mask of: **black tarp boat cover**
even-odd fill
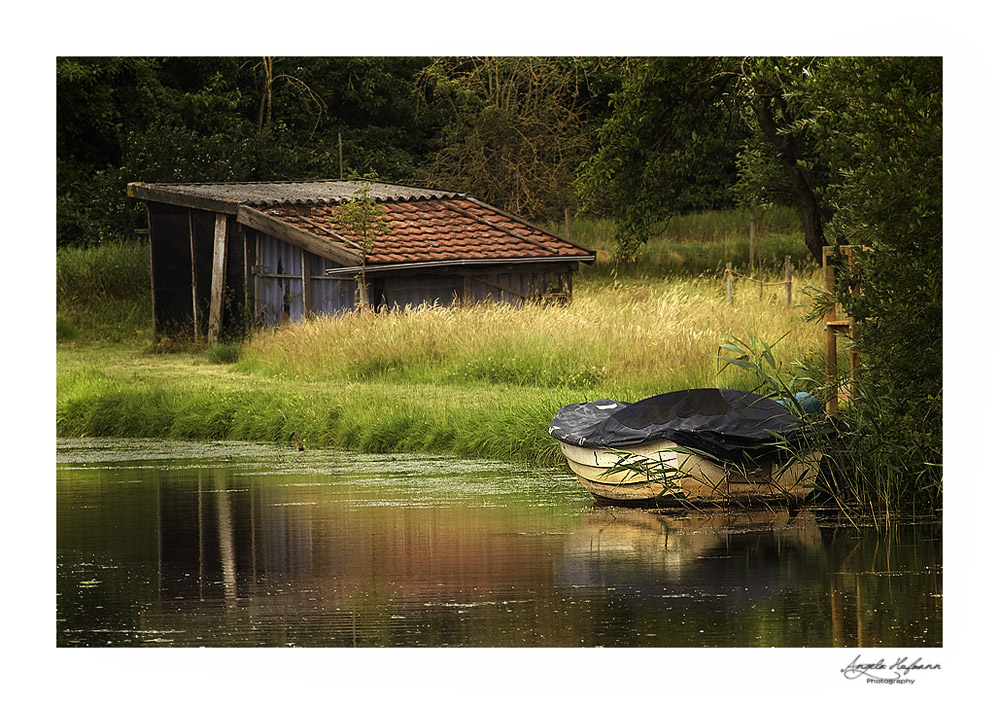
[[[709,388],[677,391],[651,397],[633,404],[606,399],[564,406],[553,418],[549,430],[550,435],[567,444],[585,447],[624,449],[656,440],[670,441],[678,446],[703,452],[720,460],[739,461],[747,458],[760,459],[778,453],[777,440],[781,439],[790,444],[797,444],[803,437],[804,427],[782,404],[756,394],[734,390]]]

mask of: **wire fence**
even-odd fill
[[[733,305],[733,289],[734,281],[737,277],[741,279],[747,280],[758,284],[762,295],[765,287],[774,286],[785,286],[786,301],[787,305],[792,306],[792,274],[791,257],[786,254],[784,262],[784,279],[780,281],[770,282],[764,281],[735,271],[732,267],[732,262],[727,263],[725,272],[727,295],[727,300],[730,305]]]

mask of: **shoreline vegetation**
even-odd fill
[[[151,346],[147,243],[136,241],[57,251],[57,433],[61,436],[145,437],[196,440],[242,440],[294,445],[298,433],[305,445],[385,453],[423,452],[507,460],[537,466],[562,466],[562,454],[547,432],[549,419],[565,404],[603,398],[633,401],[676,389],[707,387],[758,388],[758,380],[751,372],[718,361],[720,346],[734,339],[776,342],[777,367],[788,379],[822,380],[823,323],[805,320],[813,302],[802,285],[821,282],[820,273],[797,233],[792,211],[773,213],[758,247],[764,262],[754,277],[779,281],[784,255],[791,255],[795,266],[792,307],[786,304],[783,286],[762,288],[750,278],[737,278],[732,306],[727,301],[723,272],[727,261],[748,274],[745,213],[697,214],[674,219],[664,235],[652,239],[636,262],[614,265],[607,254],[613,240],[608,222],[577,220],[569,237],[599,252],[598,263],[575,276],[573,302],[568,306],[511,306],[434,307],[392,312],[355,312],[262,331],[246,341],[224,343],[208,350],[179,340]]]

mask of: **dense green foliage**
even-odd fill
[[[825,146],[824,155],[841,177],[831,186],[831,199],[837,206],[829,229],[841,240],[865,248],[856,253],[857,269],[850,273],[845,265],[836,296],[856,321],[857,348],[864,363],[860,373],[862,395],[852,412],[854,455],[896,469],[892,485],[876,489],[880,495],[939,499],[941,484],[943,402],[943,251],[942,64],[940,58],[828,59],[817,72],[818,89],[810,104],[815,117],[810,126]]]
[[[806,243],[818,262],[822,256],[824,218],[829,216],[822,199],[823,167],[815,158],[816,146],[811,134],[802,130],[802,112],[795,98],[803,91],[811,62],[799,59],[700,57],[651,57],[625,62],[621,89],[612,96],[613,112],[598,129],[599,147],[585,165],[576,184],[587,206],[601,205],[618,225],[618,258],[630,259],[658,225],[683,210],[723,207],[735,196],[743,205],[756,206],[762,203],[790,203],[797,207]]]
[[[90,57],[58,59],[56,67],[57,93],[57,243],[84,245],[131,236],[134,229],[145,227],[144,211],[124,196],[127,182],[239,181],[326,178],[374,170],[390,181],[413,179],[418,162],[431,147],[433,112],[418,112],[413,89],[416,74],[429,61],[410,58],[301,58],[280,60],[245,58],[138,58]]]
[[[128,237],[146,225],[143,210],[125,197],[125,185],[131,181],[159,182],[324,179],[373,172],[386,181],[461,190],[527,217],[554,217],[576,203],[572,183],[576,169],[586,156],[593,129],[607,110],[607,95],[617,87],[619,61],[588,59],[506,58],[477,60],[392,57],[299,57],[295,58],[187,57],[153,58],[67,57],[57,59],[57,244],[82,245]]]
[[[715,77],[720,67],[718,59],[673,57],[628,61],[623,64],[621,90],[612,95],[612,115],[597,129],[599,148],[585,165],[577,185],[585,203],[610,215],[617,222],[618,256],[624,260],[633,257],[639,246],[647,241],[655,226],[668,220],[672,214],[686,210],[716,208],[726,203],[726,187],[733,183],[738,140],[732,132],[739,129],[720,98],[728,79]]]
[[[479,59],[439,59],[421,71],[421,92],[427,104],[438,109],[444,117],[442,145],[421,172],[424,181],[437,187],[465,191],[510,212],[531,218],[561,216],[563,207],[576,205],[571,186],[575,171],[586,154],[585,105],[586,66],[581,60],[528,57],[496,57]]]

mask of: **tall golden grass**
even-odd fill
[[[464,308],[435,306],[376,313],[360,312],[320,318],[258,334],[244,348],[238,367],[245,372],[310,380],[465,385],[502,385],[575,389],[605,396],[634,397],[684,388],[753,384],[732,369],[719,376],[718,348],[730,338],[752,336],[771,342],[782,339],[777,351],[790,363],[821,350],[821,326],[802,321],[812,302],[800,290],[794,293],[792,306],[786,305],[784,287],[766,287],[762,296],[757,282],[737,279],[732,306],[728,302],[721,278],[672,278],[579,284],[571,306],[523,306],[484,304]],[[805,274],[818,282],[818,271]]]

